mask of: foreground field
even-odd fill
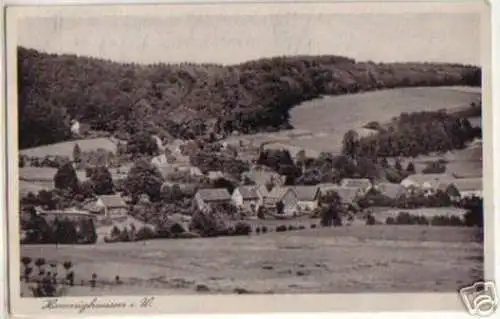
[[[405,226],[381,226],[356,226],[322,229],[309,229],[291,232],[249,236],[206,239],[154,240],[146,242],[103,244],[88,246],[21,246],[21,255],[36,258],[42,256],[50,262],[73,261],[77,281],[90,279],[92,273],[96,273],[100,282],[96,288],[76,287],[69,289],[68,295],[178,294],[251,292],[256,293],[310,293],[409,292],[430,291],[451,292],[482,277],[482,247],[478,230],[470,228]],[[121,276],[122,284],[111,284],[116,275]],[[22,291],[27,294],[26,285]]]

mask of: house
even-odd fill
[[[404,179],[400,184],[412,193],[418,190],[422,191],[426,194],[433,194],[440,184],[447,181],[452,181],[454,180],[453,176],[446,174],[413,174]]]
[[[259,192],[258,186],[252,185],[248,185],[246,186],[240,186],[236,188],[233,192],[232,197],[233,202],[237,207],[242,208],[247,211],[253,212],[257,212],[259,208],[262,204],[263,198]]]
[[[283,213],[288,214],[293,214],[299,210],[297,194],[295,192],[292,187],[284,187],[276,186],[270,191],[265,199],[264,205],[271,208],[276,208],[276,206],[280,201],[283,205]]]
[[[227,189],[225,188],[215,188],[211,189],[201,189],[197,191],[194,198],[197,206],[201,210],[209,209],[211,205],[218,204],[230,203],[232,198]]]
[[[406,188],[401,185],[402,184],[389,183],[383,182],[385,183],[378,183],[378,184],[374,186],[374,189],[384,196],[391,199],[397,199],[405,195],[407,191]]]
[[[362,193],[366,193],[373,185],[369,179],[355,179],[345,178],[341,180],[340,185],[341,187],[354,188],[358,188]]]
[[[319,202],[320,192],[318,186],[304,186],[295,186],[292,188],[296,195],[297,199],[297,203],[301,211],[312,211],[319,207]]]
[[[471,178],[469,179],[458,179],[453,182],[453,183],[459,192],[461,198],[473,197],[474,196],[483,198],[483,185],[482,178]]]
[[[220,179],[225,177],[224,173],[221,171],[209,171],[207,174],[208,178],[213,181],[214,180]]]
[[[71,133],[75,136],[79,136],[80,134],[80,125],[79,121],[75,120],[72,120],[71,123],[71,128],[70,126]]]
[[[97,197],[97,201],[95,203],[95,207],[99,213],[103,214],[106,218],[119,218],[127,216],[128,212],[128,206],[120,195],[102,195]]]

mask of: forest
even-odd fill
[[[297,104],[324,95],[334,95],[389,88],[419,86],[481,85],[481,69],[475,66],[455,64],[358,62],[350,58],[332,55],[318,56],[288,56],[265,58],[234,65],[194,64],[193,63],[144,65],[131,63],[120,63],[94,58],[66,54],[62,55],[45,53],[18,46],[19,144],[21,149],[63,141],[71,139],[70,122],[75,119],[90,127],[90,131],[111,134],[118,138],[128,140],[129,136],[144,132],[156,134],[163,138],[172,137],[184,139],[206,136],[218,136],[222,138],[234,131],[252,133],[290,128],[288,111]]]

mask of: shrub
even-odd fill
[[[375,225],[376,223],[376,221],[373,215],[372,214],[368,214],[368,216],[366,218],[366,225]]]
[[[288,231],[292,231],[295,230],[295,226],[291,225],[288,226]]]
[[[300,230],[304,230],[305,228],[305,226],[304,225],[300,225],[299,228]]]
[[[258,234],[260,234],[261,230],[260,227],[256,227],[255,229],[255,233]]]
[[[243,222],[237,222],[234,228],[234,234],[237,235],[249,235],[252,231],[250,224]]]
[[[140,240],[151,239],[155,237],[155,233],[150,227],[144,226],[137,231],[135,238],[136,240]]]
[[[311,224],[310,227],[312,229],[316,228],[318,226],[315,224]]]
[[[266,226],[262,226],[262,233],[267,233],[268,229]]]
[[[276,227],[276,232],[285,232],[287,229],[286,225],[280,225]]]
[[[396,222],[394,218],[392,217],[387,217],[386,220],[385,224],[386,223],[388,225],[392,225],[396,224]]]

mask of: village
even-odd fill
[[[335,202],[339,214],[337,225],[387,223],[387,216],[380,212],[380,205],[387,210],[397,208],[404,209],[432,207],[448,207],[452,210],[465,200],[482,198],[482,177],[463,175],[447,171],[441,173],[417,172],[413,163],[407,160],[407,167],[402,167],[400,158],[392,162],[402,174],[400,183],[381,178],[337,178],[337,182],[312,182],[289,184],[286,176],[269,166],[259,163],[262,154],[272,152],[289,152],[280,144],[272,148],[272,142],[259,145],[239,139],[230,143],[224,141],[204,144],[194,141],[175,140],[164,143],[160,137],[152,134],[160,155],[146,157],[150,167],[161,175],[160,193],[167,193],[175,189],[183,193],[184,207],[191,207],[179,213],[177,209],[162,212],[170,227],[177,226],[180,231],[189,233],[194,212],[204,212],[223,211],[226,219],[240,221],[291,220],[320,218],[325,207]],[[41,206],[36,206],[37,215],[49,220],[60,219],[93,219],[96,230],[96,242],[110,241],[110,237],[117,237],[118,229],[122,232],[130,228],[134,230],[148,228],[149,233],[157,233],[158,226],[148,222],[144,216],[140,218],[132,213],[138,207],[152,205],[146,190],[134,199],[129,192],[116,191],[90,196],[75,205],[61,209],[51,209]],[[193,164],[191,160],[204,150],[209,150],[214,158],[229,158],[239,164],[244,163],[243,168],[226,171],[201,168]],[[303,151],[290,152],[290,157],[300,171],[299,175],[307,175],[306,163],[318,159],[310,157]],[[116,184],[128,177],[132,164],[114,167],[106,160],[105,165]],[[481,140],[475,140],[467,148],[481,152]],[[22,242],[30,243],[29,236],[30,229],[22,229]],[[73,133],[78,136],[79,122],[73,122]],[[78,169],[82,165],[73,159],[71,166]],[[51,185],[53,176],[48,175],[45,182]],[[20,170],[30,170],[29,163]],[[384,166],[389,166],[388,160],[384,160]],[[85,174],[77,174],[85,180]],[[332,193],[336,194],[336,198],[331,198]],[[428,165],[435,165],[438,161]]]

